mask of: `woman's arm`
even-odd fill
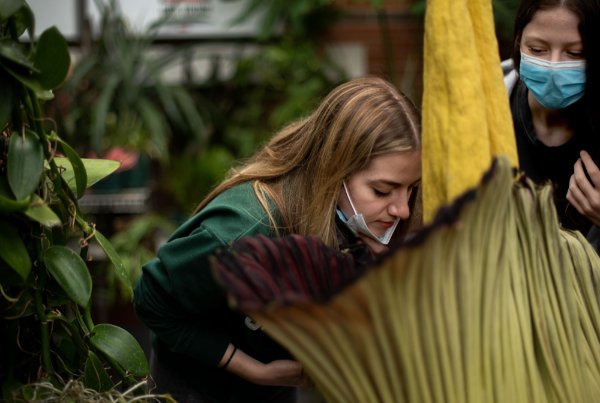
[[[276,360],[269,363],[263,363],[257,360],[238,349],[230,343],[218,366],[224,369],[255,384],[274,386],[288,386],[292,387],[303,386],[307,384],[307,379],[303,373],[301,364],[293,360]]]

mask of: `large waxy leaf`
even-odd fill
[[[58,140],[61,148],[67,157],[72,166],[76,185],[76,193],[78,198],[82,197],[87,187],[87,172],[85,166],[76,151],[63,140]]]
[[[110,361],[119,365],[128,372],[138,376],[146,376],[148,373],[148,364],[144,352],[139,344],[133,336],[125,330],[119,327],[109,324],[100,324],[95,326],[90,340],[91,344],[109,358]]]
[[[75,302],[82,307],[86,307],[90,300],[92,288],[92,280],[88,269],[85,263],[79,255],[72,250],[66,247],[58,245],[53,245],[44,252],[44,263],[53,277],[69,297]]]
[[[10,225],[4,221],[0,221],[0,259],[7,263],[9,267],[15,271],[21,278],[26,279],[30,272],[31,268],[31,260],[25,245],[23,241],[15,229]]]
[[[42,200],[38,195],[34,195],[32,201],[24,212],[26,216],[48,228],[54,227],[60,225],[62,222],[56,213],[51,209],[49,205]]]
[[[108,374],[101,361],[94,352],[90,351],[84,367],[84,374],[83,381],[86,386],[87,387],[100,392],[108,390],[114,386]]]
[[[133,296],[133,292],[130,279],[126,268],[124,263],[112,244],[103,234],[96,230],[95,233],[95,237],[98,243],[108,257],[113,266],[116,273],[122,284],[125,288],[127,294],[131,299]]]
[[[44,31],[39,39],[34,59],[34,65],[40,72],[38,79],[44,89],[50,90],[55,88],[63,82],[67,75],[70,64],[70,57],[67,42],[55,26]]]
[[[17,199],[22,199],[34,192],[38,185],[43,171],[43,166],[44,160],[42,147],[36,133],[26,129],[23,135],[14,133],[10,136],[8,153],[7,158],[7,174],[9,185]]]
[[[84,158],[80,160],[85,169],[87,178],[87,186],[90,186],[109,175],[118,169],[121,164],[117,161],[101,159],[86,159]],[[77,181],[76,176],[81,174],[74,171],[73,166],[69,159],[64,157],[58,157],[53,159],[61,169],[63,177],[68,184],[70,189],[74,192],[78,192],[77,185]]]

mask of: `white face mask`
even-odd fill
[[[398,217],[395,221],[392,226],[386,230],[382,236],[378,236],[372,233],[365,221],[363,214],[358,214],[354,206],[346,185],[344,180],[343,185],[354,214],[350,218],[346,218],[343,212],[338,208],[337,213],[340,218],[352,232],[356,235],[360,233],[367,236],[372,239],[375,240],[384,245],[388,245],[395,230],[400,220]]]

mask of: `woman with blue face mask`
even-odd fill
[[[542,184],[550,182],[554,185],[555,201],[560,221],[564,227],[587,233],[593,225],[600,225],[600,110],[597,106],[600,93],[600,45],[600,0],[523,0],[517,12],[514,29],[515,39],[512,60],[503,62],[505,81],[509,93],[518,150],[520,167],[528,177]]]

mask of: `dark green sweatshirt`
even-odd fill
[[[266,214],[259,202],[250,183],[245,183],[228,190],[217,197],[201,211],[192,217],[177,229],[165,245],[160,248],[156,258],[143,266],[142,275],[135,289],[134,304],[138,316],[152,331],[153,347],[160,362],[202,389],[212,390],[212,394],[227,400],[232,387],[248,389],[249,397],[254,393],[259,396],[264,392],[266,396],[280,388],[266,387],[249,384],[217,367],[230,341],[246,353],[263,362],[290,357],[287,353],[260,330],[252,329],[244,315],[229,309],[224,293],[213,277],[209,258],[219,248],[226,247],[242,237],[261,234],[271,237],[275,236]]]

